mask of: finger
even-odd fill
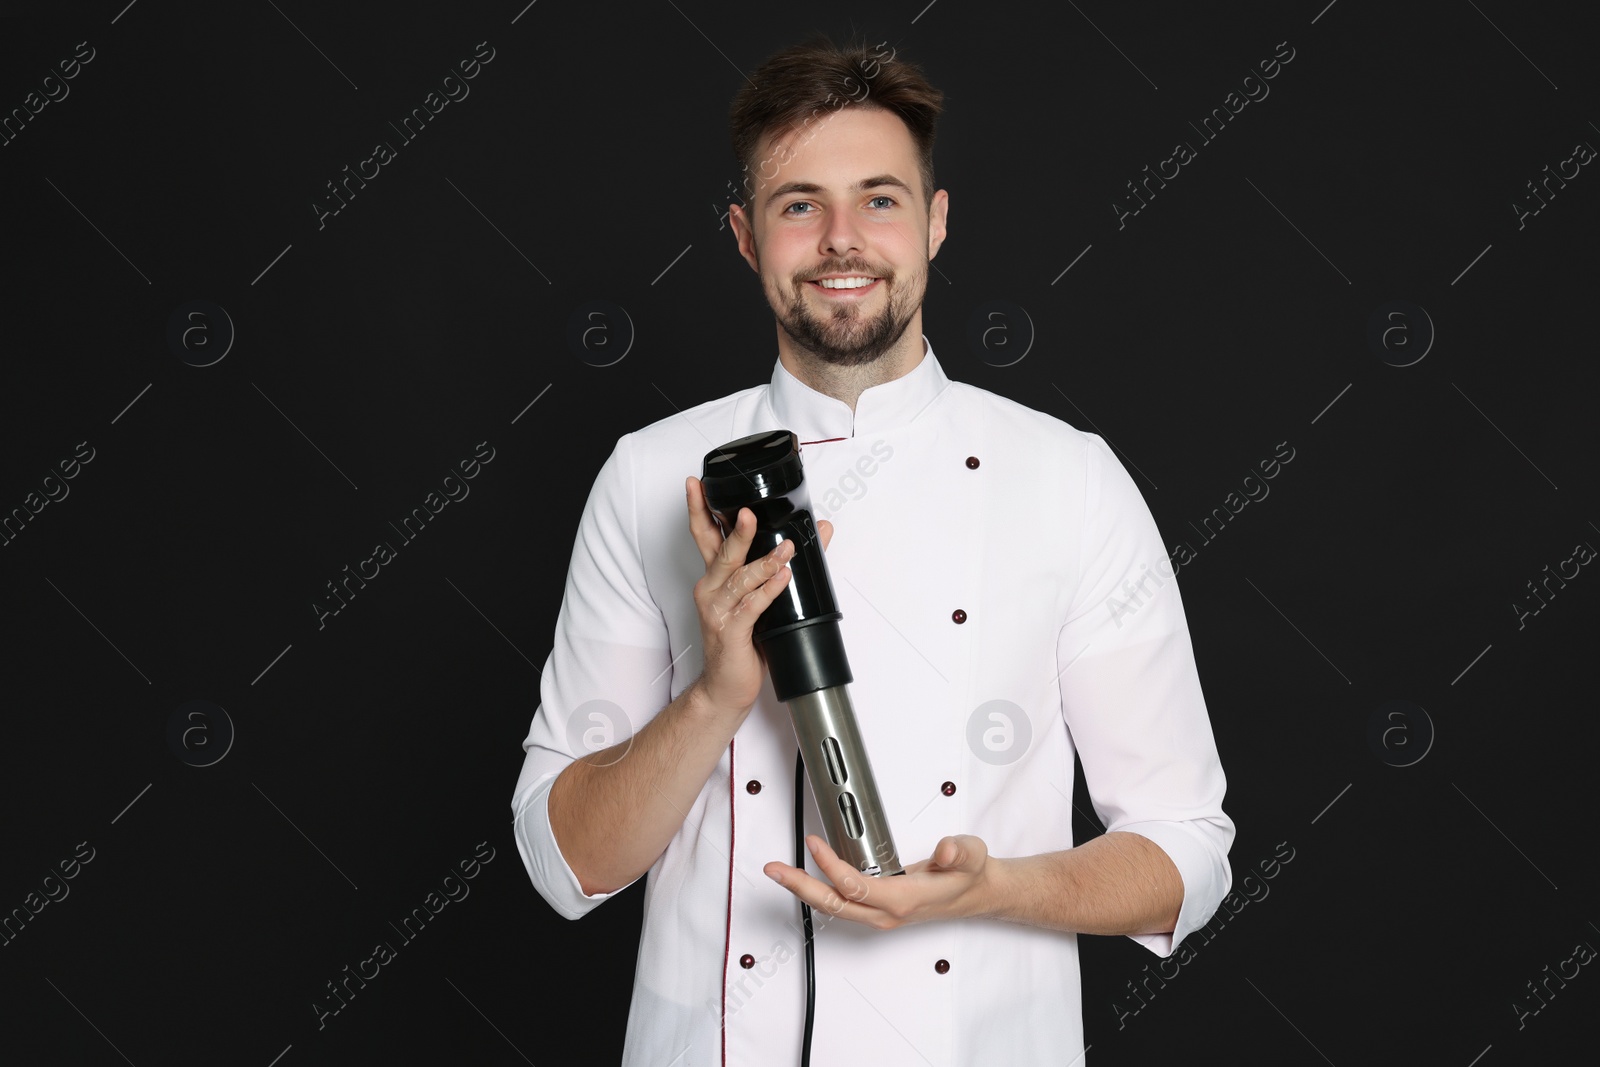
[[[957,835],[944,838],[937,845],[931,858],[932,865],[938,868],[949,870],[976,870],[987,856],[986,848],[981,839],[970,835]]]
[[[834,529],[833,524],[828,520],[819,520],[816,525],[823,548],[826,551],[833,535]]]
[[[864,875],[838,856],[821,836],[807,835],[808,847],[819,868],[827,877],[834,887],[852,902],[864,903],[871,894],[871,883],[875,880]]]
[[[708,567],[708,578],[715,584],[724,584],[745,565],[756,532],[757,524],[754,514],[749,508],[742,507],[736,512],[733,528],[724,540]]]
[[[776,598],[793,575],[787,565],[793,554],[793,543],[785,540],[765,556],[740,568],[726,581],[713,605],[729,616],[748,614],[753,619],[759,616]]]
[[[690,530],[705,563],[708,567],[723,544],[724,538],[713,517],[705,497],[703,485],[697,477],[689,476],[686,480],[686,503],[689,515]]]
[[[874,917],[874,909],[847,899],[832,886],[820,881],[802,870],[775,861],[764,866],[764,871],[778,883],[816,911],[868,924]]]

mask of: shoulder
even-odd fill
[[[634,528],[642,533],[663,524],[674,529],[683,511],[685,477],[701,475],[706,455],[721,445],[752,432],[750,425],[764,402],[769,385],[757,385],[699,404],[686,406],[615,439],[614,446],[597,473],[591,493],[617,514],[631,515]],[[669,405],[675,398],[668,398],[662,402]]]
[[[949,387],[953,406],[961,418],[975,418],[992,431],[992,435],[1003,439],[1018,448],[1031,449],[1042,460],[1079,465],[1101,463],[1108,458],[1116,462],[1099,434],[1082,430],[1059,417],[1036,409],[1021,402],[969,383],[952,380]]]
[[[762,383],[716,399],[678,410],[647,425],[623,435],[618,442],[618,448],[629,452],[635,464],[681,466],[685,455],[698,459],[716,447],[740,435],[737,429],[748,421],[750,411],[763,401],[770,386]]]

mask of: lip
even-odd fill
[[[859,300],[876,291],[877,286],[882,283],[882,279],[878,278],[868,285],[852,289],[829,289],[822,287],[819,283],[821,279],[808,281],[806,284],[827,299],[843,301]]]

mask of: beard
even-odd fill
[[[877,276],[886,296],[881,311],[872,314],[854,302],[814,311],[807,291],[810,280],[793,280],[788,300],[768,298],[779,325],[796,345],[830,366],[851,367],[871,364],[886,355],[900,339],[920,306],[928,265],[924,262],[918,275],[902,283],[892,272],[879,272],[863,263],[858,262],[819,270],[816,275],[847,273]]]

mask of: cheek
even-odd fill
[[[803,295],[799,290],[804,283],[795,283],[792,272],[770,269],[770,264],[766,264],[762,272],[762,287],[770,302],[775,302],[785,306],[793,306],[800,302]]]
[[[792,293],[797,287],[806,283],[796,281],[796,276],[813,266],[817,258],[816,253],[808,251],[809,246],[802,243],[774,241],[756,250],[758,266],[767,284]]]

